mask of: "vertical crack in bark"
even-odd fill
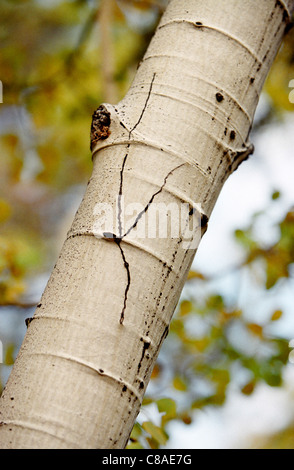
[[[122,230],[121,213],[122,211],[121,206],[121,202],[123,186],[123,175],[124,169],[128,155],[130,144],[128,144],[127,148],[127,152],[124,158],[122,166],[120,173],[120,184],[118,202],[118,229],[120,239],[122,235]]]
[[[148,210],[154,199],[164,188],[168,179],[173,173],[177,169],[185,165],[185,163],[180,164],[171,170],[169,172],[165,177],[163,183],[159,189],[153,194],[143,210],[139,213],[131,227],[123,234],[122,229],[122,212],[121,201],[123,190],[123,179],[126,162],[129,155],[130,142],[127,147],[127,152],[124,157],[120,173],[120,182],[118,202],[118,236],[114,234],[104,234],[108,238],[112,238],[119,248],[127,275],[127,283],[124,295],[124,302],[120,317],[120,324],[122,325],[124,321],[125,312],[127,304],[127,299],[131,281],[130,269],[129,264],[126,259],[124,251],[121,245],[122,240],[135,228],[142,217]],[[141,114],[137,122],[129,133],[129,140],[132,133],[139,124],[146,110],[151,94],[156,74],[154,72],[147,97]]]
[[[126,259],[123,249],[121,245],[121,241],[126,234],[122,235],[122,219],[121,221],[122,214],[121,201],[123,189],[123,178],[126,162],[129,154],[130,142],[127,147],[127,152],[123,160],[122,167],[120,173],[120,182],[118,202],[118,227],[119,237],[113,235],[113,239],[118,246],[120,250],[122,258],[127,274],[127,284],[125,289],[124,298],[124,304],[121,312],[120,319],[120,324],[123,324],[126,307],[127,301],[128,292],[130,287],[131,280],[129,264]],[[146,110],[148,105],[149,100],[151,95],[156,73],[154,73],[151,82],[146,100],[143,109],[139,118],[137,122],[129,132],[129,141],[132,133],[134,131],[141,121]]]
[[[130,287],[131,279],[130,273],[129,264],[126,260],[124,252],[121,246],[121,238],[117,239],[115,239],[116,243],[118,246],[120,250],[124,265],[125,268],[127,273],[127,284],[125,289],[124,298],[124,303],[120,316],[120,324],[122,325],[124,320],[124,316],[126,308],[128,292]]]
[[[131,135],[133,131],[134,131],[141,121],[144,114],[146,110],[151,94],[155,78],[156,74],[157,73],[154,73],[152,79],[147,97],[146,101],[140,116],[137,122],[134,126],[130,131],[129,134],[129,139]]]
[[[123,308],[121,312],[120,319],[120,324],[123,324],[127,301],[128,292],[130,287],[131,280],[129,264],[126,260],[125,254],[122,248],[121,243],[124,237],[128,235],[137,225],[142,216],[147,212],[155,197],[160,193],[161,193],[165,186],[168,179],[173,173],[173,172],[186,164],[184,162],[173,169],[169,171],[169,172],[164,179],[164,181],[159,190],[154,193],[145,207],[138,215],[135,221],[132,226],[128,229],[126,233],[117,237],[113,234],[113,239],[118,246],[120,250],[123,261],[127,274],[127,284],[125,289],[124,298],[124,303]],[[126,159],[128,154],[124,157],[124,165]],[[121,229],[121,220],[120,222],[120,231]]]

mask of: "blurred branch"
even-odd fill
[[[0,305],[0,310],[1,308],[14,307],[23,309],[27,309],[31,308],[36,307],[37,303],[35,302],[27,302],[16,301],[12,302],[8,302],[2,303]]]
[[[101,59],[101,72],[102,80],[103,100],[112,104],[116,103],[118,94],[114,79],[115,71],[113,41],[111,30],[111,26],[113,21],[114,5],[113,0],[102,0],[99,12],[100,49]]]
[[[64,76],[61,72],[64,67],[69,74],[75,62],[79,57],[84,47],[92,32],[97,20],[97,9],[93,8],[90,12],[80,32],[79,36],[75,45],[73,49],[66,54],[62,67],[45,77],[35,82],[31,82],[26,79],[15,86],[13,83],[9,84],[9,90],[16,92],[23,88],[22,95],[33,93],[40,90],[40,88],[48,86],[52,88],[64,80]]]
[[[83,26],[76,44],[75,48],[69,54],[65,62],[69,65],[74,61],[81,51],[84,45],[90,36],[96,23],[97,13],[97,12],[96,8],[93,8],[90,13],[84,25]]]
[[[127,0],[120,0],[120,3],[128,5],[129,3],[133,4],[133,6],[143,8],[143,9],[146,8],[146,9],[151,8],[156,8],[162,14],[166,7],[166,2],[161,2],[154,0],[137,0],[133,1]]]

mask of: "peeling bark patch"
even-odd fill
[[[234,170],[235,172],[242,162],[248,160],[249,156],[254,152],[254,145],[252,144],[248,144],[248,146],[244,146],[244,150],[240,151],[237,151],[233,158],[233,159]],[[232,169],[232,165],[230,165],[229,171],[233,170]]]
[[[110,130],[109,129],[111,120],[109,112],[103,104],[93,113],[92,118],[91,130],[90,139],[90,149],[92,150],[94,146],[99,140],[103,140],[107,138],[110,134]]]

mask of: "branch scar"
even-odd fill
[[[90,148],[92,152],[94,146],[98,143],[99,140],[103,140],[107,139],[110,134],[111,133],[109,129],[111,121],[110,113],[104,105],[100,105],[92,115],[92,120],[90,138]]]

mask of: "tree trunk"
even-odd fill
[[[0,448],[121,448],[126,445],[161,345],[168,332],[168,327],[197,248],[197,234],[205,232],[208,219],[225,180],[252,151],[248,138],[255,110],[264,81],[278,49],[294,6],[294,0],[225,0],[172,0],[165,12],[127,95],[117,106],[103,105],[94,114],[92,132],[93,171],[85,195],[39,305],[31,322],[12,372],[1,398]],[[153,222],[157,209],[160,214],[160,227],[168,220],[169,235],[155,234]],[[171,233],[175,226],[179,234]]]

